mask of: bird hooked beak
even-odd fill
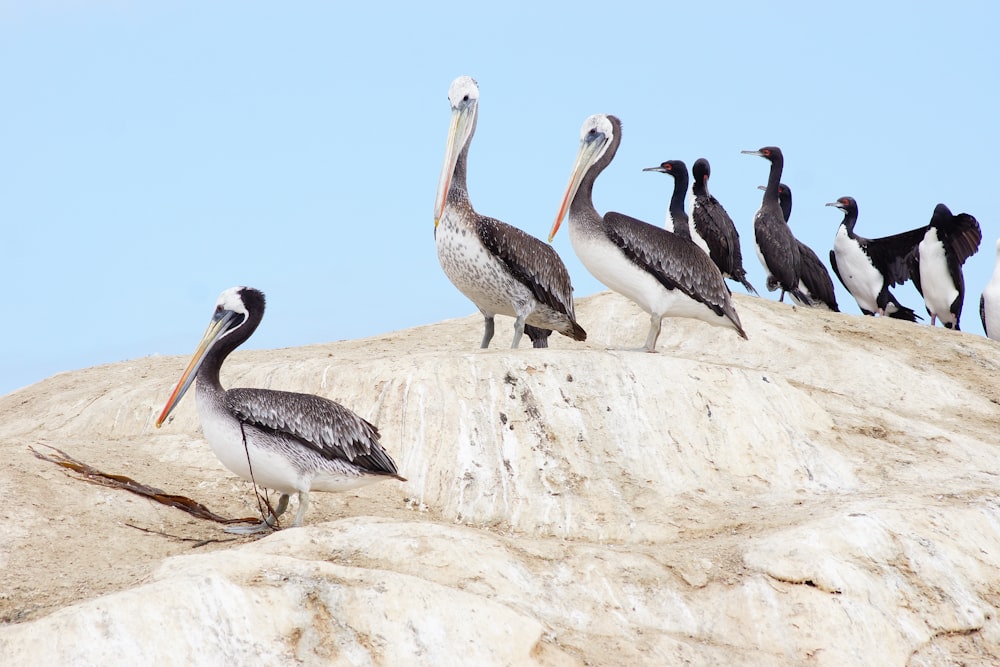
[[[609,140],[608,136],[603,132],[592,130],[582,137],[578,155],[565,193],[559,210],[547,241],[552,242],[571,203],[575,196],[584,176],[602,154]]]
[[[196,378],[198,371],[215,342],[244,320],[245,315],[218,307],[211,322],[196,349],[191,360],[174,389],[160,415],[154,425],[159,428],[179,402]]]
[[[461,100],[457,105],[452,106],[450,123],[446,148],[445,158],[439,180],[434,210],[434,223],[436,229],[443,214],[452,178],[458,159],[468,140],[475,126],[477,107],[477,100],[473,99]]]
[[[648,171],[664,173],[672,173],[672,167],[668,163],[664,163],[660,165],[653,167],[643,168],[644,172]]]
[[[845,203],[839,200],[835,202],[826,203],[825,206],[830,206],[835,207],[842,210],[845,208]]]
[[[767,157],[762,150],[742,150],[740,154],[754,155],[763,157]]]

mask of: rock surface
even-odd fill
[[[0,651],[5,664],[416,664],[983,665],[1000,663],[1000,386],[1000,345],[980,337],[894,321],[808,310],[739,295],[734,298],[750,340],[699,322],[668,319],[655,356],[635,351],[643,342],[649,319],[623,298],[605,292],[579,301],[578,315],[590,338],[584,345],[553,335],[548,350],[504,350],[512,322],[500,319],[493,350],[479,351],[479,315],[367,339],[294,349],[236,352],[223,369],[223,384],[307,391],[334,398],[374,423],[408,482],[385,482],[343,495],[315,494],[303,528],[233,541],[216,525],[119,490],[92,485],[31,453],[51,445],[94,467],[192,498],[227,516],[254,515],[253,489],[220,466],[200,436],[193,399],[187,398],[161,430],[152,423],[187,360],[153,357],[59,375],[0,399]]]

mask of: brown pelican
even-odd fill
[[[783,166],[783,156],[779,147],[769,146],[755,151],[740,151],[744,154],[761,156],[771,163],[768,181],[762,200],[761,206],[756,213],[754,219],[755,247],[758,258],[766,272],[768,289],[781,288],[781,295],[778,301],[782,301],[786,292],[795,297],[801,303],[812,306],[812,300],[800,289],[801,267],[801,258],[796,240],[787,224],[780,207],[779,198],[779,187]]]
[[[939,317],[945,328],[958,330],[965,289],[962,267],[966,259],[977,252],[982,238],[981,230],[977,219],[968,213],[953,214],[945,204],[939,203],[934,209],[930,223],[925,228],[924,235],[909,259],[911,276],[915,286],[924,298],[926,309],[931,318],[931,327]]]
[[[594,208],[592,192],[596,178],[611,162],[621,142],[621,121],[614,116],[600,114],[587,118],[581,130],[581,145],[567,189],[549,236],[551,242],[568,210],[570,240],[577,255],[589,271],[606,286],[630,299],[650,315],[650,329],[644,347],[649,352],[654,352],[663,317],[671,316],[695,318],[715,325],[731,327],[742,337],[746,337],[721,273],[709,257],[693,242],[667,230],[615,212],[609,212],[602,216]]]
[[[558,255],[552,247],[522,231],[499,220],[478,214],[471,205],[466,186],[467,157],[477,121],[479,92],[477,84],[471,77],[463,76],[453,81],[449,90],[451,117],[445,158],[440,177],[435,206],[435,239],[440,264],[451,282],[478,307],[485,319],[485,331],[480,347],[487,348],[494,334],[494,315],[500,314],[516,317],[512,348],[517,348],[523,333],[527,330],[536,347],[544,346],[546,333],[530,329],[554,330],[576,340],[586,340],[586,331],[576,322],[569,274]]]
[[[253,388],[222,389],[219,370],[227,356],[250,337],[261,321],[265,305],[264,293],[249,287],[234,287],[223,292],[218,299],[212,319],[190,362],[156,422],[158,429],[197,378],[196,400],[204,434],[216,456],[231,472],[281,494],[276,509],[260,525],[247,529],[227,529],[231,532],[258,532],[275,526],[279,516],[286,510],[290,494],[298,493],[298,507],[293,526],[300,526],[307,508],[310,491],[344,491],[389,478],[405,481],[397,472],[396,464],[380,444],[377,428],[338,403],[315,395]]]
[[[860,236],[855,233],[859,212],[857,201],[852,197],[846,196],[825,205],[837,208],[844,212],[844,218],[838,228],[830,258],[831,265],[838,278],[853,296],[862,312],[870,316],[881,315],[912,322],[920,319],[913,310],[901,304],[888,288],[911,280],[906,260],[923,237],[924,228],[890,236],[871,239]]]

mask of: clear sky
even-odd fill
[[[995,2],[645,2],[361,3],[253,1],[0,0],[0,222],[2,230],[3,325],[0,329],[0,395],[65,371],[154,354],[191,354],[221,290],[240,283],[263,289],[269,300],[264,323],[246,347],[275,348],[369,336],[477,312],[443,275],[434,248],[432,210],[449,121],[448,86],[455,76],[471,74],[481,86],[480,117],[469,160],[469,194],[477,210],[546,238],[577,152],[580,124],[592,113],[614,113],[624,122],[623,147],[595,186],[595,205],[663,225],[672,179],[641,170],[668,159],[711,160],[711,188],[737,223],[750,280],[771,300],[753,250],[752,221],[768,171],[767,161],[739,151],[778,144],[786,155],[784,178],[794,194],[793,231],[826,261],[842,213],[823,204],[849,194],[860,202],[859,234],[877,237],[925,225],[938,201],[978,217],[985,236],[980,251],[967,262],[963,329],[981,335],[978,298],[993,269],[1000,218],[997,187],[1000,5]],[[581,297],[604,289],[577,261],[564,231],[554,240]],[[896,290],[901,302],[924,314],[920,298],[910,284]],[[512,320],[499,317],[494,347],[509,345]],[[860,313],[847,291],[836,283],[842,311]],[[441,344],[474,350],[479,338]]]

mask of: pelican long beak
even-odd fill
[[[221,310],[216,313],[196,349],[189,364],[182,375],[156,422],[155,426],[159,428],[179,402],[194,381],[201,366],[209,351],[218,339],[230,329],[230,324],[239,314],[229,310]]]
[[[580,186],[585,175],[593,164],[602,153],[604,147],[607,142],[607,137],[602,133],[598,132],[587,136],[581,140],[580,147],[566,191],[547,241],[552,242]]]
[[[461,105],[452,109],[444,162],[439,180],[434,210],[434,223],[436,228],[443,214],[451,182],[458,159],[474,127],[476,110],[475,102]]]

